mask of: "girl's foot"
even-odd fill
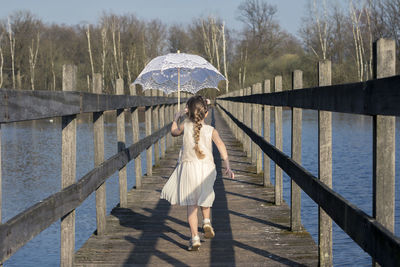
[[[201,245],[199,236],[197,235],[193,237],[192,237],[189,242],[189,245],[188,250],[191,251],[198,251]]]
[[[209,239],[213,238],[215,237],[215,233],[213,228],[209,219],[204,219],[203,223],[204,237],[204,238]]]

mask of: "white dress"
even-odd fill
[[[204,207],[211,207],[215,198],[213,187],[216,177],[216,170],[212,153],[212,133],[214,129],[212,126],[207,125],[203,125],[200,131],[200,136],[198,144],[200,149],[205,155],[205,159],[198,159],[195,153],[194,146],[195,145],[193,135],[193,124],[190,120],[186,119],[184,123],[183,145],[180,152],[177,166],[171,175],[168,181],[163,188],[160,198],[168,200],[173,205],[196,205]]]

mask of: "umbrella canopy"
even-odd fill
[[[203,58],[196,55],[181,53],[172,53],[154,58],[150,61],[136,79],[133,84],[142,84],[143,90],[152,89],[156,89],[161,90],[167,94],[174,92],[185,91],[194,94],[198,91],[204,88],[217,88],[219,81],[226,79],[216,68]]]

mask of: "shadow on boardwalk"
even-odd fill
[[[107,233],[103,236],[92,236],[76,254],[76,266],[82,266],[107,264],[125,266],[140,265],[209,266],[232,266],[253,265],[276,266],[316,266],[318,262],[317,247],[308,233],[292,233],[288,231],[289,223],[289,210],[286,204],[281,206],[271,205],[274,198],[272,187],[264,187],[260,185],[262,177],[254,173],[255,169],[241,150],[240,145],[232,138],[231,133],[218,113],[213,109],[209,119],[219,132],[221,137],[229,148],[232,167],[238,174],[236,180],[222,178],[221,169],[221,161],[217,148],[213,148],[214,158],[218,172],[214,188],[216,197],[212,210],[212,219],[216,234],[215,239],[203,241],[199,252],[190,252],[186,250],[190,236],[190,232],[186,217],[186,207],[170,206],[167,201],[159,199],[160,190],[166,181],[165,177],[173,171],[177,158],[177,148],[167,154],[167,158],[162,160],[159,168],[155,168],[152,176],[143,178],[143,188],[139,190],[131,190],[128,197],[128,208],[115,208],[107,219]],[[199,212],[199,224],[202,219]]]

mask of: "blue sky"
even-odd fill
[[[52,0],[0,0],[1,5],[0,14],[0,18],[5,18],[12,12],[19,9],[29,10],[40,18],[45,22],[52,22],[69,24],[88,23],[95,23],[103,11],[111,11],[118,14],[133,13],[143,19],[149,19],[158,18],[165,23],[169,24],[176,23],[188,23],[194,18],[201,16],[215,15],[221,17],[226,23],[228,27],[240,30],[243,24],[237,20],[238,11],[237,8],[243,0],[140,0],[70,0],[66,1]],[[277,18],[283,28],[291,33],[296,34],[303,16],[307,0],[268,0],[268,3],[278,6]]]

